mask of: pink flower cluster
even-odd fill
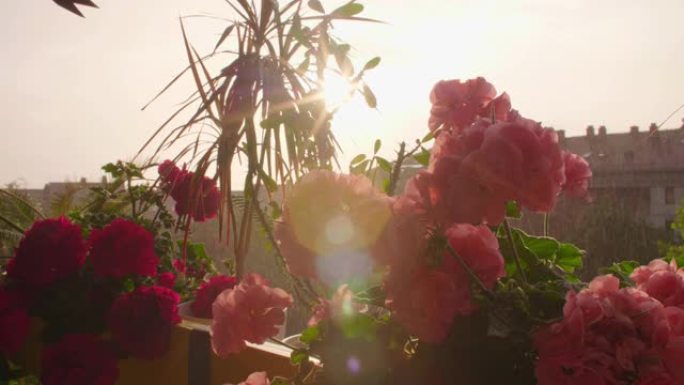
[[[175,210],[179,216],[189,215],[194,220],[200,222],[213,218],[217,215],[219,207],[220,195],[215,182],[211,179],[204,176],[199,177],[195,173],[185,170],[180,170],[171,160],[166,160],[159,165],[158,170],[160,177],[162,188],[176,201]]]
[[[217,297],[212,306],[213,320],[211,327],[211,334],[212,346],[216,354],[223,357],[240,351],[246,346],[246,342],[263,343],[267,338],[275,336],[278,332],[278,326],[283,324],[285,320],[284,310],[293,303],[292,297],[283,290],[278,288],[271,288],[267,280],[257,274],[247,274],[239,284],[231,289],[225,290]]]
[[[571,196],[585,197],[591,173],[586,162],[574,154],[564,153],[560,150],[557,134],[551,129],[542,127],[540,123],[524,118],[514,110],[510,110],[510,101],[506,94],[499,97],[506,101],[497,103],[494,88],[481,77],[464,83],[457,81],[439,82],[433,91],[433,121],[435,118],[435,109],[448,111],[451,118],[438,120],[451,129],[441,132],[437,137],[430,161],[429,171],[422,173],[421,177],[427,191],[423,199],[427,199],[439,222],[445,224],[465,222],[475,224],[483,223],[498,224],[504,219],[506,202],[513,200],[532,211],[549,212],[554,206],[559,193],[564,190]],[[474,113],[482,108],[494,110],[492,114]],[[505,104],[505,109],[496,107]]]
[[[213,277],[208,281],[202,283],[196,293],[195,298],[191,305],[191,310],[194,316],[198,317],[212,319],[212,306],[217,296],[225,290],[234,288],[237,283],[237,278],[233,276],[218,275]]]
[[[573,291],[568,293],[563,311],[563,320],[538,330],[533,338],[539,355],[535,370],[539,385],[632,384],[642,385],[651,384],[682,384],[684,380],[684,301],[666,305],[642,289],[652,284],[657,288],[665,270],[661,261],[639,269],[632,274],[634,280],[640,282],[638,288],[620,288],[618,279],[611,275],[600,276],[594,279],[587,288],[578,293]],[[682,291],[681,278],[679,284],[669,280],[665,285],[676,291]]]

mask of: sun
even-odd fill
[[[350,100],[357,88],[350,80],[333,71],[326,71],[326,76],[325,81],[322,86],[322,92],[326,105],[330,111],[337,109]]]

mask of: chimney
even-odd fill
[[[558,130],[556,131],[559,139],[559,142],[563,142],[565,139],[565,130]]]
[[[586,135],[589,137],[593,137],[595,134],[594,126],[592,125],[588,125],[586,129]]]
[[[632,125],[630,128],[630,133],[634,138],[638,137],[639,131],[639,127],[636,125]]]
[[[601,125],[598,130],[599,136],[604,137],[606,136],[607,132],[606,126],[605,125]]]
[[[81,184],[85,184],[87,183],[87,179],[85,177],[81,177],[83,178],[80,178],[80,182]]]
[[[649,133],[653,134],[654,133],[658,130],[658,127],[656,123],[651,123],[651,125],[649,127]]]

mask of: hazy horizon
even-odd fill
[[[367,77],[378,98],[378,111],[368,110],[359,98],[342,110],[333,125],[344,151],[342,165],[358,152],[369,152],[375,138],[382,138],[387,157],[400,139],[409,141],[425,135],[429,108],[428,94],[434,82],[443,79],[485,76],[501,92],[506,91],[521,114],[567,132],[567,136],[583,135],[586,125],[606,125],[609,132],[623,132],[636,123],[644,131],[652,121],[658,123],[684,102],[681,88],[684,78],[684,30],[681,26],[684,4],[681,0],[660,0],[646,4],[637,1],[543,0],[498,1],[488,0],[426,0],[416,1],[366,0],[364,16],[385,20],[388,24],[338,24],[337,33],[352,44],[358,64],[377,55],[383,63]],[[187,64],[177,17],[201,12],[232,18],[230,10],[223,0],[145,0],[95,0],[100,9],[84,8],[85,20],[72,15],[48,0],[6,0],[0,4],[3,19],[0,49],[5,58],[0,73],[0,131],[4,140],[0,157],[0,186],[16,180],[28,187],[41,187],[48,182],[80,179],[99,180],[101,165],[119,159],[130,159],[150,135],[193,87],[190,81],[183,82],[146,111],[139,109]],[[223,28],[220,22],[186,18],[191,41],[201,53],[209,51]],[[680,127],[684,111],[677,112],[664,128]],[[329,10],[345,1],[323,1]]]

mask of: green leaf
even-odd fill
[[[268,191],[272,193],[277,191],[278,190],[278,186],[277,182],[262,169],[261,170],[260,168],[259,173],[264,184]]]
[[[584,254],[583,251],[574,245],[567,243],[560,243],[559,249],[558,249],[555,262],[556,265],[561,268],[565,271],[569,273],[573,273],[577,268],[581,268],[583,264],[583,260],[582,259]]]
[[[425,167],[429,166],[430,155],[430,151],[427,151],[429,150],[423,148],[421,152],[414,155],[413,158],[420,164]]]
[[[374,154],[377,154],[381,147],[382,143],[380,139],[376,139],[374,145]]]
[[[421,140],[421,144],[424,143],[425,143],[433,139],[434,139],[434,132],[428,132]]]
[[[292,381],[289,380],[289,379],[282,377],[274,377],[270,382],[269,381],[270,385],[292,385]]]
[[[518,205],[516,201],[510,201],[506,202],[506,216],[512,218],[516,218],[518,219],[522,217],[522,214]]]
[[[373,69],[379,65],[381,61],[381,58],[379,57],[374,57],[374,58],[370,60],[365,64],[363,69],[364,71]]]
[[[230,34],[236,25],[232,24],[226,28],[220,37],[216,45],[215,44],[214,53],[218,48],[225,40]]]
[[[376,156],[375,159],[382,170],[388,173],[391,173],[392,169],[391,163],[387,160],[381,157]]]
[[[320,329],[318,325],[314,325],[316,326],[311,326],[307,328],[301,333],[300,340],[302,343],[309,344],[319,339],[321,333]]]
[[[560,245],[558,241],[552,238],[548,237],[542,237],[526,236],[526,234],[521,232],[523,239],[525,247],[535,254],[538,258],[549,261],[553,261],[556,254],[559,249]]]
[[[614,263],[609,267],[600,269],[601,274],[612,274],[620,279],[622,286],[633,286],[634,284],[630,277],[631,273],[638,267],[640,266],[640,262],[634,261],[629,260],[627,261],[622,261],[618,263]]]
[[[325,13],[325,11],[320,1],[318,0],[311,0],[308,2],[308,6],[312,9],[320,13]]]
[[[351,168],[351,173],[357,175],[365,174],[369,163],[369,159],[365,159],[367,160],[364,160],[358,164],[352,167]]]
[[[356,15],[360,13],[364,10],[364,6],[358,3],[350,2],[345,5],[338,8],[332,12],[332,15],[338,16],[349,17]]]
[[[370,108],[376,108],[377,106],[377,100],[374,94],[370,88],[366,85],[364,85],[363,89],[363,93],[365,100],[367,104]]]
[[[374,319],[367,315],[357,313],[350,317],[344,318],[339,325],[346,338],[361,338],[369,340],[373,340],[376,336],[377,324]]]
[[[359,154],[353,158],[350,163],[350,165],[355,165],[367,159],[365,154]]]
[[[309,355],[307,351],[298,349],[292,351],[290,356],[290,360],[293,365],[297,365],[301,364],[305,362],[309,359]]]

